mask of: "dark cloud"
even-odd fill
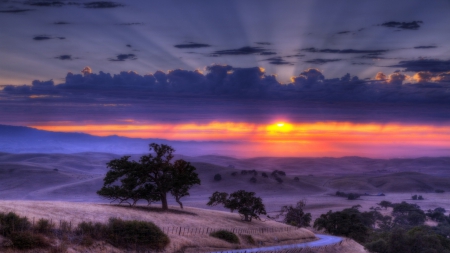
[[[285,61],[282,57],[271,57],[273,58],[269,58],[265,60],[267,61],[271,64],[276,65],[294,65],[290,62]]]
[[[418,46],[414,47],[414,49],[430,49],[437,48],[437,46]]]
[[[300,50],[303,51],[313,53],[328,53],[347,54],[380,54],[388,52],[388,50],[365,50],[345,49],[341,50],[337,49],[319,49],[312,47],[310,48],[305,48]]]
[[[134,25],[142,25],[145,23],[139,22],[129,22],[127,23],[120,23],[116,25],[120,25],[131,26]]]
[[[33,6],[50,7],[60,7],[65,5],[65,3],[60,1],[27,1],[29,2],[25,2],[24,4]]]
[[[314,59],[306,61],[304,62],[309,63],[316,64],[320,65],[332,62],[337,62],[343,60],[341,59],[321,59],[317,58],[319,59]]]
[[[424,23],[421,21],[403,22],[391,21],[390,22],[386,22],[380,25],[383,26],[393,28],[403,29],[408,30],[417,30],[420,28],[420,24]]]
[[[255,44],[262,45],[272,45],[272,43],[266,42],[255,42]]]
[[[198,43],[190,42],[185,44],[180,44],[174,45],[174,47],[182,49],[189,48],[189,49],[196,48],[200,48],[211,47],[211,45],[207,44]]]
[[[133,47],[129,44],[128,44],[125,46],[130,48]]]
[[[299,57],[303,57],[306,55],[302,54],[297,54],[293,55],[289,55],[285,56],[286,58]]]
[[[339,35],[340,35],[352,33],[349,31],[342,31],[340,32],[335,33]]]
[[[52,37],[45,35],[41,35],[33,37],[33,40],[41,41],[44,40],[48,40],[52,39]]]
[[[212,53],[213,56],[230,55],[270,55],[275,54],[275,53],[261,47],[257,47],[245,46],[247,47],[242,47],[237,49],[221,50],[216,51]]]
[[[72,60],[73,59],[71,55],[61,55],[54,58],[57,58],[55,59],[64,60]]]
[[[96,1],[94,2],[84,3],[84,7],[87,8],[111,8],[122,7],[125,5],[109,1]]]
[[[117,58],[110,58],[107,60],[112,61],[118,61],[133,60],[137,59],[136,55],[132,54],[119,54],[115,57]]]
[[[391,67],[395,67],[404,68],[404,71],[408,71],[417,72],[426,71],[436,73],[442,72],[446,72],[450,71],[450,60],[446,60],[426,59],[421,59],[417,60],[401,61],[396,65],[389,66]]]
[[[66,25],[71,24],[71,23],[63,21],[60,21],[58,22],[53,23],[56,25]]]
[[[25,12],[34,11],[34,9],[10,9],[8,10],[0,10],[0,13],[21,13]]]

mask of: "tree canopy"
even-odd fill
[[[154,150],[154,154],[151,153],[140,158],[139,162],[129,160],[130,156],[124,156],[119,159],[114,159],[107,163],[108,171],[104,179],[104,186],[96,193],[112,201],[119,201],[119,203],[128,203],[133,206],[140,200],[145,200],[149,203],[158,201],[162,201],[162,209],[168,210],[167,195],[169,193],[174,197],[176,202],[183,208],[181,198],[189,195],[189,191],[192,186],[196,184],[200,184],[200,180],[195,172],[196,168],[189,163],[181,159],[172,162],[174,149],[170,145],[152,143],[150,145],[150,151]]]
[[[230,194],[223,192],[215,191],[209,199],[208,206],[213,206],[221,204],[226,208],[231,210],[231,212],[238,210],[238,213],[242,216],[244,221],[251,221],[253,217],[256,219],[260,219],[259,215],[264,214],[265,216],[266,212],[265,207],[260,197],[255,197],[255,192],[248,192],[243,190],[239,190]]]
[[[312,218],[310,213],[306,213],[302,210],[306,205],[305,201],[298,201],[296,205],[294,206],[290,205],[282,206],[282,207],[279,214],[273,217],[268,217],[272,219],[277,219],[281,216],[285,216],[283,218],[283,222],[290,225],[298,227],[309,227]]]

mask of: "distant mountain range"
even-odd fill
[[[226,154],[231,147],[229,142],[225,142],[207,141],[203,142],[189,141],[173,141],[161,139],[150,139],[130,138],[115,136],[100,137],[82,133],[75,133],[55,132],[39,130],[30,127],[16,126],[0,125],[0,152],[13,153],[63,153],[96,152],[102,152],[120,154],[139,154],[146,153],[149,148],[149,144],[153,142],[166,144],[170,145],[176,149],[177,154],[192,156],[210,154]]]

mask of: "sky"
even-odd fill
[[[87,133],[100,136],[116,135],[134,138],[157,138],[188,141],[219,141],[233,146],[231,156],[326,156],[409,157],[450,155],[450,35],[448,31],[450,2],[446,0],[425,1],[419,0],[335,1],[331,0],[287,1],[248,0],[244,1],[155,1],[141,0],[119,1],[42,1],[0,0],[0,124],[35,127],[42,130]]]

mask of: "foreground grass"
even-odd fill
[[[31,221],[37,221],[42,218],[48,220],[57,225],[62,221],[67,221],[73,229],[83,222],[96,222],[107,223],[111,217],[119,217],[124,220],[149,221],[162,228],[174,227],[195,228],[226,229],[268,229],[273,228],[281,230],[290,226],[272,221],[262,221],[242,222],[238,214],[187,207],[183,210],[173,206],[171,211],[163,212],[158,208],[139,207],[135,208],[104,204],[61,202],[27,201],[0,201],[0,212],[14,212],[21,216],[26,216]],[[207,234],[186,236],[175,234],[169,234],[170,243],[166,247],[166,252],[204,252],[237,248],[248,248],[262,246],[296,243],[315,240],[314,234],[306,229],[300,229],[292,231],[257,234],[252,234],[253,240],[249,242],[245,235],[239,235],[241,244],[234,244],[212,237]],[[99,252],[121,252],[121,250],[105,243],[95,241],[91,245],[71,244],[67,246],[72,252],[82,252],[88,250]]]

